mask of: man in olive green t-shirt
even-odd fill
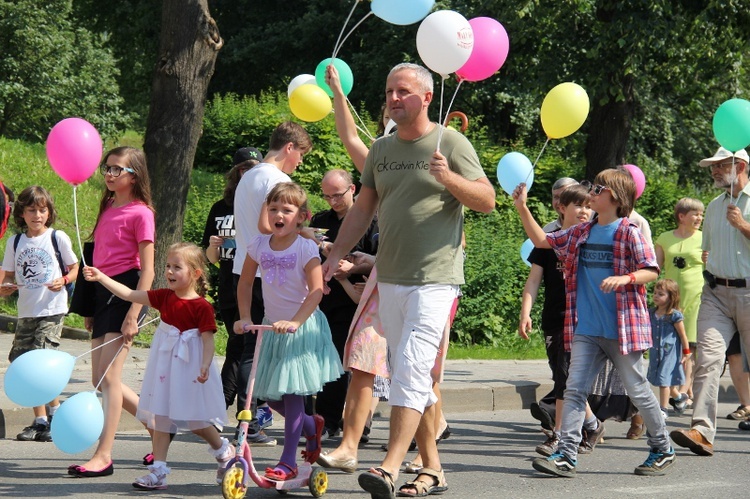
[[[425,467],[417,477],[419,487],[437,494],[447,489],[435,441],[435,402],[430,371],[434,363],[451,306],[464,279],[461,240],[463,225],[462,206],[487,213],[495,207],[495,192],[483,171],[473,147],[464,136],[430,121],[428,108],[433,96],[433,80],[429,71],[415,64],[399,64],[389,72],[386,84],[386,103],[389,115],[398,125],[397,133],[377,140],[370,149],[361,179],[362,187],[359,197],[344,221],[327,262],[336,262],[343,258],[363,234],[377,210],[380,230],[377,265],[381,318],[388,345],[391,374],[391,390],[389,402],[392,407],[388,453],[380,466],[360,475],[359,484],[374,497],[393,496],[393,484],[412,438],[415,434]],[[325,278],[329,280],[336,268],[325,263],[323,267]],[[404,485],[401,489],[410,494],[420,492],[415,485]]]

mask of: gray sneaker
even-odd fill
[[[602,439],[605,432],[604,422],[598,420],[598,425],[597,429],[593,431],[583,430],[583,438],[579,446],[578,454],[591,454],[597,444]]]
[[[264,431],[261,430],[256,433],[250,434],[247,435],[247,442],[249,446],[256,447],[271,447],[276,446],[277,442],[276,440],[266,435]]]
[[[675,452],[671,446],[668,451],[664,452],[652,448],[646,461],[635,469],[634,473],[637,475],[648,476],[660,476],[666,474],[674,463],[675,459]]]
[[[535,450],[537,453],[548,457],[556,453],[560,442],[558,437],[555,433],[551,433],[553,434],[543,443],[537,446]]]

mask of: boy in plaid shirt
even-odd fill
[[[548,234],[537,224],[527,206],[525,184],[520,184],[512,195],[526,232],[537,248],[553,248],[564,265],[566,296],[566,310],[564,336],[565,349],[571,352],[569,375],[564,398],[562,432],[558,452],[547,458],[536,458],[532,466],[539,471],[561,477],[575,477],[576,460],[587,397],[592,383],[608,357],[618,370],[629,396],[642,415],[649,432],[648,444],[651,450],[648,459],[634,470],[637,475],[664,475],[674,463],[675,456],[657,400],[646,378],[643,366],[643,354],[651,345],[651,331],[644,284],[657,279],[659,271],[653,251],[640,232],[627,218],[634,206],[636,186],[626,171],[607,169],[598,174],[593,185],[586,183],[591,193],[591,208],[598,214],[592,221]],[[587,312],[578,314],[579,309]]]

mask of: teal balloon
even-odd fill
[[[497,168],[497,177],[500,185],[507,194],[511,195],[514,189],[521,183],[526,183],[527,191],[531,189],[534,178],[533,166],[531,162],[524,154],[517,152],[510,152],[503,156],[499,162]]]
[[[435,0],[372,0],[371,9],[376,16],[392,24],[399,25],[408,25],[413,24],[425,18],[433,8]]]
[[[67,399],[56,412],[51,423],[51,434],[54,445],[63,452],[73,454],[83,452],[94,444],[99,438],[103,428],[104,416],[101,404],[94,392],[81,392]]]
[[[736,98],[728,100],[721,104],[715,113],[713,119],[713,129],[715,137],[720,145],[732,152],[736,152],[750,145],[750,101]]]
[[[521,259],[527,266],[531,267],[532,264],[529,261],[529,257],[534,247],[533,243],[530,239],[526,239],[522,244],[520,250]]]
[[[348,95],[351,91],[353,87],[354,77],[351,69],[343,60],[336,58],[333,63],[334,67],[338,71],[342,89],[345,95]],[[331,58],[327,58],[319,63],[315,71],[315,77],[317,85],[323,89],[327,93],[329,97],[333,97],[333,92],[325,81],[326,68],[330,65],[332,60]]]
[[[12,362],[8,368],[4,378],[4,389],[6,394],[11,401],[21,406],[28,407],[35,407],[44,405],[60,395],[70,379],[75,362],[75,357],[65,352],[48,349],[40,349],[27,352],[21,355]]]

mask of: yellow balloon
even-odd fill
[[[332,111],[332,104],[331,99],[324,90],[315,84],[303,84],[296,88],[289,97],[289,103],[292,113],[298,118],[304,121],[311,122],[316,122],[325,118]]]
[[[541,106],[541,121],[543,129],[550,139],[559,139],[570,135],[578,130],[586,120],[590,107],[589,98],[585,90],[577,84],[570,82],[566,82],[558,85],[548,92]]]

